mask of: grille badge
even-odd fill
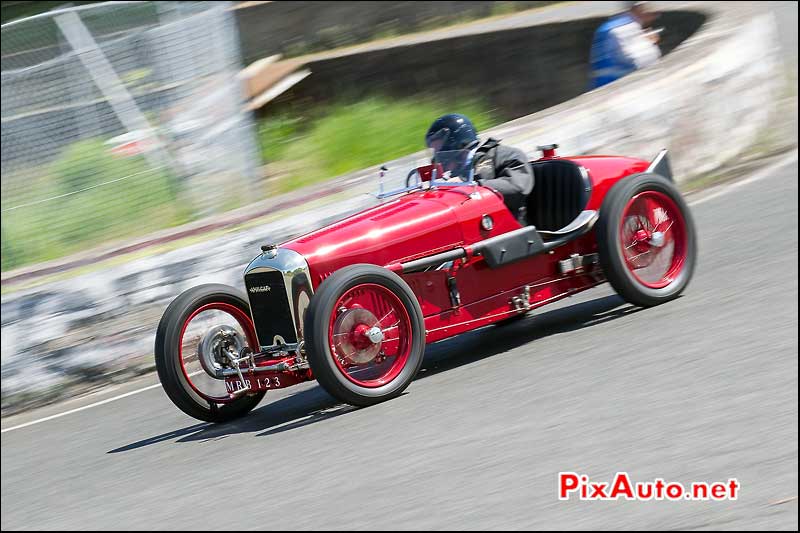
[[[250,293],[257,293],[270,292],[272,288],[268,285],[264,285],[266,286],[258,286],[250,287],[249,290]]]

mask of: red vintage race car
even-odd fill
[[[412,382],[422,363],[426,344],[509,319],[607,281],[628,303],[650,307],[676,298],[690,281],[696,261],[697,241],[691,215],[672,178],[666,149],[651,162],[616,156],[558,157],[552,144],[541,148],[545,156],[532,162],[536,184],[527,199],[525,220],[508,210],[500,194],[469,179],[463,182],[445,181],[441,165],[429,165],[416,169],[406,188],[380,195],[382,204],[282,244],[267,244],[243,273],[247,294],[225,285],[202,285],[183,292],[167,308],[156,332],[155,353],[158,375],[167,394],[185,413],[205,421],[222,422],[243,415],[256,406],[267,391],[315,379],[335,398],[360,407],[396,397]]]

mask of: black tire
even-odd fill
[[[168,306],[158,326],[155,343],[155,360],[159,379],[166,393],[175,405],[185,413],[200,420],[218,423],[230,421],[246,414],[260,402],[265,393],[261,392],[236,399],[230,403],[222,404],[212,403],[195,392],[188,383],[182,369],[179,352],[180,336],[184,323],[195,310],[206,304],[217,302],[229,304],[237,307],[249,315],[250,311],[247,299],[241,292],[232,287],[218,284],[207,284],[192,288],[182,293]]]
[[[642,173],[625,178],[613,186],[602,203],[598,222],[595,228],[599,251],[600,262],[608,280],[617,293],[628,302],[637,306],[648,307],[660,304],[678,297],[687,286],[692,276],[697,261],[697,240],[695,228],[691,213],[685,201],[673,183],[656,174]],[[685,247],[686,251],[684,263],[676,278],[663,288],[652,288],[645,285],[634,277],[627,265],[623,255],[619,229],[622,222],[623,213],[630,199],[643,191],[655,191],[665,195],[674,202],[681,214],[685,225],[686,242]]]
[[[397,274],[375,265],[359,264],[341,269],[326,279],[312,298],[305,318],[306,350],[310,366],[316,379],[325,390],[340,401],[356,406],[369,406],[398,396],[406,389],[418,372],[423,360],[425,348],[425,329],[421,307],[411,288]],[[350,288],[365,283],[381,285],[394,293],[405,307],[411,323],[412,340],[409,356],[399,375],[383,386],[374,388],[360,386],[346,378],[335,364],[328,339],[329,322],[337,301]]]

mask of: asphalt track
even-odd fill
[[[199,423],[177,411],[158,387],[44,422],[8,431],[12,424],[26,423],[79,405],[61,405],[2,422],[2,529],[77,529],[525,529],[530,528],[797,529],[798,433],[798,173],[796,154],[791,162],[692,201],[700,240],[700,260],[694,279],[681,299],[646,311],[629,306],[606,285],[536,312],[514,325],[488,328],[428,347],[424,370],[401,398],[363,410],[341,406],[313,383],[271,394],[251,415],[239,422],[218,426]],[[627,471],[634,481],[722,481],[735,477],[742,486],[739,500],[719,502],[606,502],[558,501],[555,482],[559,471],[576,471],[609,482],[617,471]],[[154,383],[151,376],[131,389]]]

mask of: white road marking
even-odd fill
[[[728,185],[723,185],[717,190],[712,189],[711,193],[689,203],[689,205],[694,206],[704,203],[710,200],[726,194],[736,189],[748,184],[759,181],[768,177],[776,170],[798,159],[798,150],[796,149],[779,161],[762,170],[750,177],[733,183]],[[0,430],[1,433],[23,428],[102,405],[144,392],[159,387],[160,383],[152,385],[101,401],[53,415],[8,428]],[[201,371],[190,374],[195,375],[201,372]]]
[[[59,418],[71,414],[109,403],[131,396],[156,388],[161,386],[160,382],[152,385],[97,402],[63,412],[25,423],[0,430],[0,433],[3,433]],[[204,371],[197,371],[188,375],[193,376],[201,373]]]
[[[152,385],[136,390],[114,397],[110,398],[60,413],[39,419],[15,426],[0,430],[0,433],[4,433],[10,431],[26,427],[58,418],[88,409],[102,405],[128,397],[160,386],[160,382]]]

